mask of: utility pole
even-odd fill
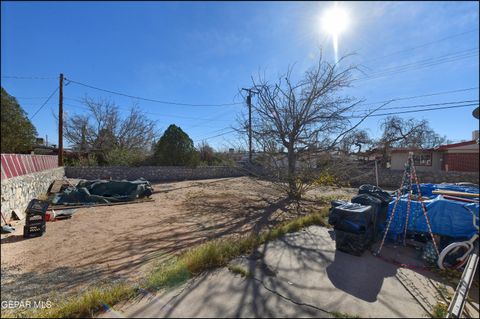
[[[58,144],[58,165],[59,167],[63,166],[63,82],[64,78],[63,73],[60,74],[59,93],[59,113]]]
[[[248,92],[247,99],[246,99],[249,110],[249,124],[248,128],[249,142],[249,162],[252,163],[252,120],[251,101],[252,93],[259,93],[251,89],[247,89],[243,88],[241,89]]]

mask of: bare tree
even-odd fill
[[[199,151],[200,161],[205,163],[209,165],[213,165],[216,161],[215,150],[205,141],[203,141],[197,145],[198,153]]]
[[[76,114],[66,120],[65,127],[65,137],[75,147],[82,150],[94,150],[104,152],[108,152],[114,149],[119,150],[127,150],[133,152],[146,152],[150,149],[156,133],[155,128],[155,122],[144,116],[136,105],[132,106],[128,114],[124,118],[120,114],[119,109],[113,102],[106,100],[95,100],[85,96],[83,103],[87,109],[86,113],[80,115]]]
[[[435,147],[447,142],[446,137],[438,134],[430,127],[427,120],[404,119],[397,116],[392,116],[383,120],[381,127],[383,134],[377,143],[380,150],[381,148],[384,163],[386,163],[389,152],[392,148],[417,148],[422,149]]]
[[[262,154],[256,160],[261,159],[262,165],[269,168],[271,178],[277,182],[276,184],[285,191],[290,199],[300,200],[302,196],[315,182],[314,175],[318,154],[332,151],[346,134],[355,129],[364,119],[360,120],[356,125],[351,125],[348,112],[357,104],[362,102],[351,97],[338,95],[340,90],[350,86],[352,74],[357,68],[351,65],[342,66],[345,62],[345,57],[335,64],[331,64],[323,60],[321,54],[317,66],[305,72],[304,77],[293,83],[292,68],[288,69],[287,73],[274,82],[269,82],[264,77],[252,78],[253,88],[257,91],[256,100],[252,107],[253,115],[252,126],[253,136],[257,145],[257,149],[263,150]],[[246,120],[240,123],[245,131],[248,126]]]
[[[355,152],[361,152],[362,150],[366,150],[372,147],[374,143],[373,139],[369,135],[367,131],[363,129],[355,129],[348,133],[344,137],[339,144],[338,149],[345,154],[349,154]]]

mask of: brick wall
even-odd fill
[[[417,171],[417,176],[420,183],[442,183],[444,182],[449,183],[468,182],[476,184],[479,184],[479,172],[469,172],[451,171],[447,172],[443,171],[428,172],[424,171]],[[378,170],[379,186],[393,189],[399,187],[403,176],[403,170],[382,169],[384,168]],[[352,186],[358,186],[362,184],[376,184],[374,168],[368,170],[359,170],[351,175],[348,180]]]
[[[448,165],[448,170],[451,171],[474,172],[479,172],[479,153],[448,153],[445,160]]]

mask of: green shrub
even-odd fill
[[[94,288],[87,291],[79,296],[72,297],[50,308],[28,311],[21,315],[25,317],[48,318],[78,318],[93,317],[98,312],[106,306],[111,306],[122,300],[125,300],[136,295],[136,289],[129,285],[125,284],[120,284],[101,288]]]
[[[90,154],[74,156],[66,156],[64,159],[64,165],[67,166],[97,166],[99,165],[98,161],[98,157],[95,154],[91,153]]]
[[[322,171],[320,175],[318,176],[314,182],[315,185],[320,186],[336,186],[338,183],[334,175],[331,174],[327,171]]]
[[[448,305],[442,302],[439,302],[433,307],[432,312],[432,318],[446,318],[446,317],[448,313]]]
[[[145,156],[143,151],[139,150],[126,149],[118,148],[114,148],[106,153],[104,157],[105,165],[112,166],[137,166],[141,164],[145,160],[146,156]]]
[[[229,265],[228,268],[228,270],[235,274],[238,274],[242,276],[243,277],[251,277],[252,275],[248,270],[243,267],[239,265]]]

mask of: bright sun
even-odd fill
[[[337,6],[335,2],[335,6],[331,8],[324,12],[321,19],[322,25],[324,30],[332,36],[334,53],[335,55],[335,62],[338,62],[338,39],[340,34],[346,31],[349,25],[349,18],[347,12]]]
[[[349,24],[348,14],[342,9],[335,6],[324,13],[322,20],[324,29],[333,36],[338,35],[346,30]]]

